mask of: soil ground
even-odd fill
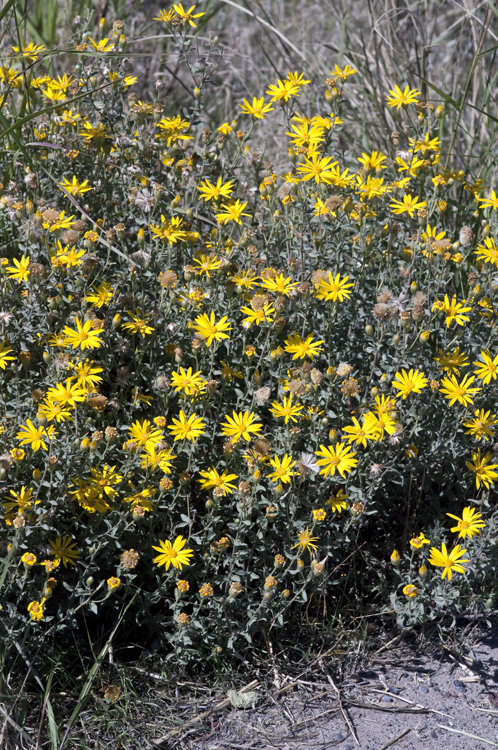
[[[179,746],[200,750],[325,750],[332,747],[341,750],[379,750],[390,747],[400,750],[475,750],[498,746],[498,626],[456,650],[434,647],[429,655],[405,642],[385,646],[354,672],[339,674],[337,659],[326,657],[296,683],[296,677],[285,677],[275,671],[275,692],[260,696],[260,703],[254,708],[230,708],[211,715],[203,724],[204,729],[189,740],[185,735]],[[282,690],[288,682],[290,690]]]

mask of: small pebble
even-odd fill
[[[333,739],[337,740],[338,742],[342,742],[345,738],[342,733],[338,733],[334,735]]]
[[[394,695],[399,695],[399,690],[394,686],[389,686],[389,691]]]
[[[422,686],[419,688],[419,692],[425,694],[427,694],[429,691],[427,687]]]
[[[406,678],[408,677],[408,673],[407,672],[403,672],[401,675],[402,678]]]
[[[453,682],[454,686],[458,688],[465,688],[465,687],[464,683],[460,680],[459,679],[455,679]]]
[[[386,695],[385,694],[382,698],[382,701],[387,703],[391,703],[392,702],[392,698],[390,696]]]

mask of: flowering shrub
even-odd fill
[[[173,39],[192,78],[187,108],[172,112],[158,87],[156,101],[142,101],[134,92],[137,80],[123,56],[126,40],[121,22],[93,37],[80,25],[68,47],[77,62],[53,78],[42,62],[51,52],[28,41],[13,43],[10,63],[1,68],[3,130],[1,212],[0,390],[3,567],[1,577],[2,637],[7,644],[21,630],[47,637],[91,615],[102,618],[122,612],[170,643],[169,653],[183,659],[233,650],[284,623],[285,612],[301,603],[314,615],[323,597],[337,608],[363,600],[409,624],[492,606],[496,523],[491,495],[497,476],[495,395],[498,367],[496,340],[498,257],[496,242],[498,196],[447,163],[444,107],[421,101],[420,91],[394,85],[385,102],[399,126],[389,152],[356,153],[341,125],[351,67],[335,68],[323,86],[319,113],[307,117],[309,81],[297,71],[242,102],[234,120],[213,127],[204,108],[217,52],[214,39],[193,43],[189,35],[202,13],[179,4],[158,14],[157,24]],[[289,137],[288,166],[282,174],[266,159],[256,134],[258,121],[269,116]]]

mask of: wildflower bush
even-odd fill
[[[2,643],[30,648],[84,622],[135,623],[177,660],[214,657],[271,636],[294,611],[308,614],[375,611],[389,613],[407,625],[492,609],[496,583],[496,520],[492,493],[497,473],[495,400],[498,369],[496,322],[498,196],[449,161],[443,105],[422,101],[419,90],[394,82],[384,101],[398,124],[389,152],[361,153],[342,128],[352,67],[332,68],[317,101],[309,95],[306,74],[294,71],[241,102],[231,121],[213,124],[207,113],[211,76],[221,57],[215,38],[191,39],[203,11],[178,4],[158,13],[156,32],[176,48],[191,79],[183,111],[171,111],[159,85],[154,102],[139,99],[136,76],[126,55],[126,29],[119,19],[92,34],[79,18],[63,55],[14,34],[1,68],[1,127],[0,394],[2,515],[0,594]],[[258,140],[258,122],[268,118],[289,137],[288,166],[277,174]]]

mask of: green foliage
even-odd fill
[[[5,454],[0,458],[5,539],[0,586],[2,643],[9,654],[20,641],[27,658],[60,633],[85,629],[85,622],[135,622],[147,638],[159,638],[169,657],[180,661],[216,659],[273,636],[294,612],[316,618],[325,599],[335,609],[374,606],[407,625],[489,609],[495,587],[496,520],[493,509],[496,366],[496,197],[460,170],[445,165],[441,155],[452,136],[442,105],[420,101],[420,92],[393,81],[383,99],[398,127],[387,153],[355,153],[342,126],[352,69],[336,67],[321,87],[326,115],[306,118],[308,79],[292,72],[266,92],[267,111],[251,99],[243,106],[291,137],[286,171],[276,174],[253,130],[259,119],[238,109],[215,129],[206,112],[220,52],[213,36],[191,41],[197,10],[188,19],[173,10],[162,24],[165,55],[175,52],[187,82],[182,111],[171,108],[159,85],[152,102],[139,99],[122,23],[90,31],[82,21],[67,43],[67,63],[53,75],[43,64],[47,50],[15,55],[3,72],[0,228],[3,253],[0,270],[0,416]],[[465,542],[469,562],[448,581],[427,560],[427,550],[459,542],[446,513],[461,515],[464,507],[479,510],[486,525]],[[102,650],[80,696],[82,702],[106,653]],[[409,540],[423,532],[431,542],[417,550]],[[399,567],[389,561],[394,546],[403,552]],[[402,590],[415,584],[416,596],[408,601]],[[184,423],[197,419],[193,433]]]

